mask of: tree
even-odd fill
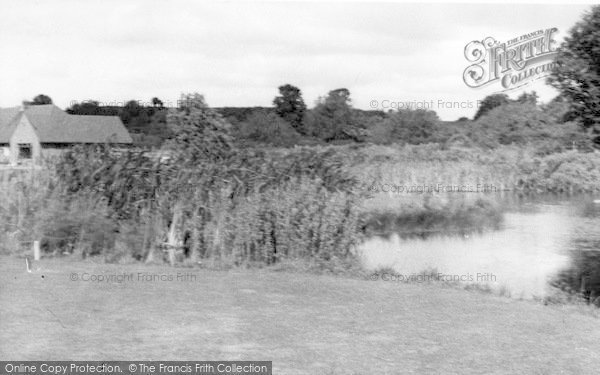
[[[99,101],[88,100],[90,101],[85,101],[80,103],[76,103],[66,110],[67,113],[77,115],[99,115],[102,109],[99,105]]]
[[[35,96],[32,102],[28,102],[29,105],[42,105],[53,104],[53,103],[52,99],[49,96],[42,94]]]
[[[549,115],[554,118],[557,123],[563,123],[569,121],[568,117],[570,110],[570,105],[567,99],[559,95],[554,98],[548,103],[541,105],[542,110]]]
[[[410,109],[405,109],[392,113],[384,122],[388,125],[391,130],[390,136],[395,140],[401,140],[410,144],[419,144],[433,142],[436,135],[439,131],[439,119],[437,115],[434,111],[419,109],[414,110]]]
[[[255,111],[244,121],[237,124],[237,137],[241,140],[248,140],[270,144],[274,146],[288,147],[298,143],[299,135],[289,123],[275,114],[265,111]]]
[[[140,106],[138,102],[134,100],[131,100],[126,103],[125,104],[123,108],[131,117],[135,117],[139,116],[140,112],[143,108]]]
[[[207,105],[202,95],[195,93],[182,95],[177,109],[171,110],[167,117],[167,123],[173,134],[172,138],[166,143],[166,148],[176,155],[178,161],[188,165],[197,165],[204,162],[213,163],[229,157],[234,151],[235,146],[231,136],[231,125],[219,114]]]
[[[596,5],[591,8],[576,25],[572,28],[562,44],[556,59],[556,66],[548,79],[548,83],[559,90],[562,96],[569,100],[570,108],[569,119],[578,120],[585,129],[591,130],[594,142],[600,146],[600,6]]]
[[[531,144],[547,153],[561,151],[567,148],[572,147],[573,143],[583,146],[584,133],[573,128],[573,123],[564,123],[558,122],[556,116],[544,109],[530,103],[513,102],[496,108],[471,124],[469,137],[481,146],[494,148],[500,145],[524,145]]]
[[[298,132],[303,133],[303,121],[306,108],[300,89],[290,84],[287,84],[279,87],[280,96],[275,97],[273,102],[275,106],[275,112],[294,127]]]
[[[537,105],[539,97],[535,91],[533,91],[530,93],[525,92],[518,97],[516,101],[519,103],[524,104],[528,104]]]
[[[155,97],[153,97],[152,100],[152,104],[154,107],[163,108],[164,104],[163,103],[159,98]]]
[[[481,102],[478,110],[473,119],[476,120],[494,108],[510,103],[509,97],[505,94],[493,94],[484,98]]]
[[[307,126],[311,135],[317,136],[327,141],[351,139],[356,140],[361,140],[363,136],[362,131],[355,125],[353,110],[351,104],[350,93],[348,89],[344,88],[340,88],[329,92],[327,96],[319,99],[314,109],[310,111],[310,115],[307,119]]]

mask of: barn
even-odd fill
[[[104,144],[108,143],[117,146],[127,146],[133,143],[132,138],[118,116],[90,116],[70,115],[53,104],[47,105],[34,105],[0,109],[0,163],[13,165],[26,164],[42,165],[44,161],[56,156],[73,145],[84,144]]]

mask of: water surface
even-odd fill
[[[582,278],[586,279],[586,288],[592,288],[597,281],[600,289],[600,280],[595,280],[600,270],[599,256],[600,246],[600,204],[595,204],[591,197],[582,198],[523,200],[502,202],[506,210],[501,228],[497,230],[458,236],[441,233],[427,238],[402,238],[394,233],[389,238],[374,237],[365,242],[361,248],[365,265],[370,269],[391,268],[395,274],[394,279],[417,277],[425,271],[435,270],[434,274],[446,280],[458,280],[494,290],[513,297],[526,299],[547,296],[555,286],[568,289],[579,290]]]

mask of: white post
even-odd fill
[[[40,260],[41,256],[40,242],[39,241],[35,241],[33,242],[33,246],[34,260],[36,261]]]

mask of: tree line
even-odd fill
[[[565,144],[585,143],[587,147],[600,147],[600,6],[593,6],[572,29],[560,48],[556,67],[546,81],[561,93],[549,103],[539,104],[536,92],[526,93],[513,100],[505,94],[496,94],[485,97],[473,119],[462,118],[455,122],[442,122],[434,111],[421,109],[403,109],[392,111],[363,111],[353,107],[350,91],[346,88],[334,89],[318,99],[313,108],[308,108],[303,98],[301,89],[289,83],[279,87],[279,94],[274,98],[272,107],[257,107],[239,108],[225,107],[215,109],[231,124],[233,137],[241,144],[250,146],[261,144],[283,147],[315,144],[356,142],[417,144],[435,142],[456,142],[490,147],[496,144],[517,143],[529,143],[538,139],[549,140],[562,148]],[[98,102],[90,101],[72,105],[66,112],[81,115],[106,115],[119,116],[134,138],[137,145],[144,147],[158,147],[174,135],[165,122],[168,110],[156,96],[151,101],[152,105],[141,105],[136,101],[129,101],[123,106],[100,106]],[[46,95],[39,95],[27,104],[49,104],[53,101]]]

